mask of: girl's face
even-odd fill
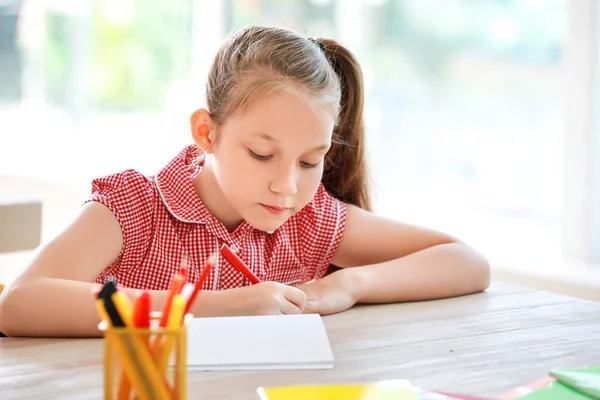
[[[218,131],[218,140],[207,159],[205,167],[212,171],[216,184],[227,204],[218,205],[219,210],[211,210],[229,228],[236,226],[244,220],[256,228],[265,231],[273,231],[283,224],[287,219],[307,205],[316,192],[321,181],[325,156],[330,147],[335,120],[328,110],[312,106],[296,94],[280,92],[256,101],[245,111],[229,119]],[[209,195],[205,192],[202,197]]]

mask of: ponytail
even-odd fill
[[[325,161],[324,170],[322,181],[326,189],[336,198],[346,203],[354,205],[366,210],[371,211],[365,151],[365,133],[363,117],[364,94],[362,72],[358,62],[348,50],[332,39],[317,39],[316,41],[336,73],[340,81],[341,90],[340,111],[337,125],[334,131],[332,146]]]

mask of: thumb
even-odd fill
[[[302,311],[303,314],[309,314],[318,313],[318,303],[316,300],[312,299],[307,299],[303,308]]]
[[[306,301],[306,297],[305,292],[297,288],[289,287],[285,287],[284,296],[287,300],[295,305],[302,311],[304,308]]]

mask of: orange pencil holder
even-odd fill
[[[151,320],[151,328],[112,327],[103,322],[98,327],[103,331],[104,339],[104,399],[109,400],[128,400],[133,398],[142,400],[167,399],[185,400],[187,384],[187,363],[186,359],[187,345],[187,324],[193,316],[187,315],[182,326],[175,329],[157,328],[161,313],[153,313]]]

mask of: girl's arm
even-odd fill
[[[354,271],[360,277],[359,294],[359,302],[391,302],[433,299],[468,294],[485,290],[489,286],[490,278],[489,265],[485,258],[463,243],[448,235],[432,230],[391,220],[353,206],[347,206],[348,215],[345,233],[337,253],[331,263],[342,268],[364,266]]]
[[[40,248],[30,264],[11,286],[7,287],[0,298],[0,330],[8,335],[25,336],[95,336],[99,334],[97,327],[99,321],[91,292],[93,279],[119,255],[123,242],[120,225],[110,210],[100,203],[90,202],[84,206],[79,216],[62,232],[54,239]]]
[[[101,203],[91,202],[84,206],[81,213],[76,220],[54,239],[39,250],[30,265],[16,281],[5,290],[0,298],[0,331],[10,336],[51,336],[72,337],[97,336],[101,334],[97,327],[99,320],[91,291],[94,286],[91,282],[97,275],[119,255],[123,244],[123,239],[119,223],[110,210]],[[166,296],[166,292],[155,291],[153,299],[160,307]],[[131,299],[135,295],[134,290],[124,289]]]
[[[91,283],[56,278],[42,277],[31,277],[25,280],[21,278],[12,286],[9,293],[0,297],[0,331],[9,336],[48,337],[100,337],[101,333],[98,328],[99,318],[91,291],[95,285]],[[191,311],[193,315],[212,316],[231,314],[235,314],[235,310],[223,307],[228,303],[224,298],[234,290],[217,292],[207,291],[200,292]],[[161,310],[168,291],[153,290],[152,295],[153,310]],[[138,289],[122,289],[129,298],[133,300],[137,295]]]
[[[123,238],[119,222],[110,210],[101,203],[91,202],[86,204],[77,219],[55,239],[40,249],[35,258],[21,276],[0,294],[0,331],[9,336],[80,337],[92,337],[102,335],[97,326],[100,321],[91,291],[94,286],[91,281],[117,258],[123,245]],[[190,312],[197,316],[297,313],[304,307],[304,293],[298,289],[271,282],[223,291],[201,291]],[[168,291],[152,291],[153,310],[161,310]],[[132,301],[137,295],[137,289],[123,289]]]
[[[483,291],[489,286],[490,278],[489,265],[485,258],[463,243],[443,233],[387,219],[348,204],[346,231],[332,263],[342,269],[322,279],[301,287],[307,294],[307,311],[327,314],[342,311],[355,303],[381,303],[426,300],[463,295]]]

